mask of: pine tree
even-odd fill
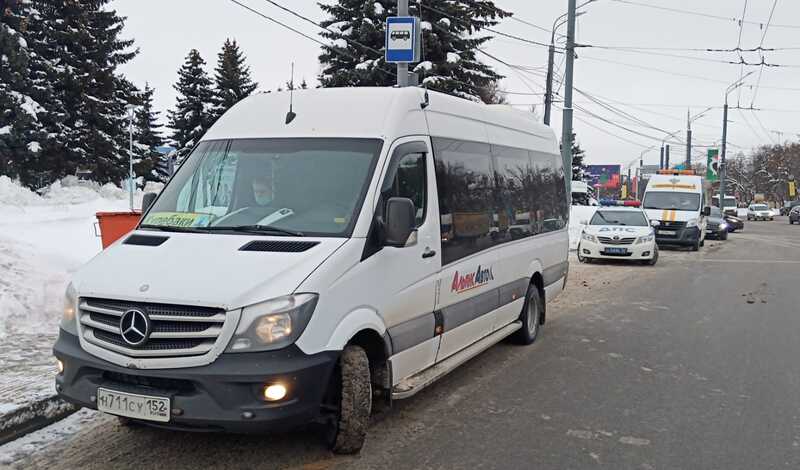
[[[158,121],[160,113],[154,110],[153,101],[154,89],[150,88],[149,84],[145,84],[145,89],[138,94],[137,101],[138,106],[135,112],[134,127],[134,153],[136,157],[134,168],[136,175],[142,177],[146,180],[157,181],[163,180],[163,176],[158,173],[157,168],[162,156],[156,149],[163,144],[160,128],[162,127]]]
[[[586,165],[584,163],[585,151],[580,146],[576,139],[576,135],[574,132],[572,135],[572,181],[584,181]]]
[[[421,18],[423,59],[414,69],[429,88],[470,99],[494,102],[499,96],[490,91],[502,77],[477,59],[477,50],[490,40],[490,36],[476,34],[484,28],[492,26],[511,13],[500,9],[490,0],[455,0],[447,2],[413,3],[410,7],[410,13]],[[355,0],[339,0],[331,5],[320,4],[321,9],[330,17],[321,24],[329,29],[321,35],[331,43],[325,46],[319,58],[323,68],[319,81],[323,87],[352,86],[390,86],[396,83],[393,66],[384,62],[384,34],[386,17],[395,14],[396,2],[389,0],[366,2]]]
[[[245,65],[245,58],[235,40],[226,39],[221,52],[218,55],[218,61],[214,76],[215,88],[214,103],[215,120],[238,102],[253,93],[259,85],[252,81],[249,67]]]
[[[173,86],[178,93],[176,109],[169,111],[169,125],[173,130],[172,143],[178,150],[178,159],[180,160],[186,157],[194,146],[210,127],[213,122],[213,93],[210,79],[203,68],[206,64],[196,49],[192,49],[187,56],[184,64],[179,71],[179,82]]]

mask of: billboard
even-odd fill
[[[586,170],[587,180],[589,185],[596,188],[598,187],[604,189],[618,189],[621,184],[621,180],[620,176],[621,172],[621,165],[615,164],[617,165],[587,165]]]
[[[719,161],[720,163],[719,153],[719,149],[708,149],[707,154],[707,167],[706,180],[709,182],[713,182],[718,181]]]

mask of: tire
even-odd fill
[[[659,254],[659,252],[657,246],[656,246],[654,250],[653,258],[649,260],[647,260],[646,264],[650,266],[655,266],[658,260]]]
[[[362,448],[365,441],[372,405],[372,392],[369,361],[365,350],[359,346],[349,345],[343,350],[334,374],[334,379],[331,385],[337,388],[338,408],[337,417],[329,436],[329,447],[335,454],[357,454]]]
[[[728,238],[728,233],[726,230],[719,235],[719,239],[723,241],[727,240]]]
[[[699,240],[697,240],[691,245],[690,250],[696,252],[697,250],[698,252],[701,245]]]
[[[537,339],[540,328],[541,313],[544,302],[538,289],[535,285],[531,284],[528,288],[520,317],[523,326],[516,333],[515,338],[516,342],[522,345],[527,345],[531,344]]]
[[[705,238],[703,238],[699,243],[699,247],[704,247],[705,243]]]

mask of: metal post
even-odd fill
[[[686,160],[685,164],[687,170],[691,169],[691,154],[692,136],[691,123],[690,112],[687,108],[687,132],[686,155]]]
[[[720,206],[722,209],[725,193],[726,169],[726,144],[727,132],[728,112],[727,93],[726,95],[723,114],[723,126],[721,150],[719,174],[719,196]]]
[[[660,151],[660,160],[659,169],[664,169],[664,147],[662,144]]]
[[[396,71],[397,71],[397,83],[398,87],[405,87],[409,86],[408,63],[398,63]],[[398,0],[398,16],[408,16],[409,12],[409,4],[408,0]]]
[[[133,127],[134,109],[129,107],[129,201],[130,211],[133,212],[134,208],[133,196],[134,190],[133,152]]]
[[[544,114],[544,124],[550,125],[551,109],[553,99],[552,95],[553,91],[553,79],[554,57],[555,49],[552,40],[549,47],[548,66],[546,81],[545,107]]]
[[[668,144],[666,145],[665,154],[665,158],[664,165],[665,165],[664,169],[669,169],[670,167],[670,145]]]
[[[562,134],[562,158],[564,162],[565,173],[571,176],[572,161],[572,151],[573,113],[572,104],[575,37],[576,0],[568,0],[567,27],[567,39],[565,51],[566,59],[564,86],[564,100]],[[568,198],[571,198],[571,177],[565,177]]]

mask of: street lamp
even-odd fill
[[[743,85],[745,79],[755,72],[751,71],[727,87],[724,97],[723,126],[721,151],[719,175],[719,179],[720,183],[719,188],[720,193],[719,194],[720,207],[722,207],[725,195],[726,163],[727,121],[728,123],[728,94]]]
[[[125,107],[127,112],[129,123],[129,176],[128,183],[130,212],[133,212],[134,208],[133,195],[134,197],[134,189],[133,150],[133,123],[137,106],[130,104]]]
[[[703,111],[693,116],[690,116],[690,111],[691,110],[687,109],[687,139],[686,146],[687,144],[686,157],[686,170],[691,169],[691,161],[692,139],[692,134],[691,123],[696,120],[702,117],[709,111],[713,108],[709,107]]]
[[[552,87],[553,83],[553,77],[555,46],[555,33],[558,28],[567,22],[568,13],[565,13],[555,19],[551,31],[551,38],[548,55],[548,68],[546,80],[545,106],[544,119],[544,124],[550,125],[551,110],[553,99],[553,91]],[[581,8],[597,0],[588,0],[576,8],[576,10]],[[587,12],[577,12],[575,18],[584,14]]]

